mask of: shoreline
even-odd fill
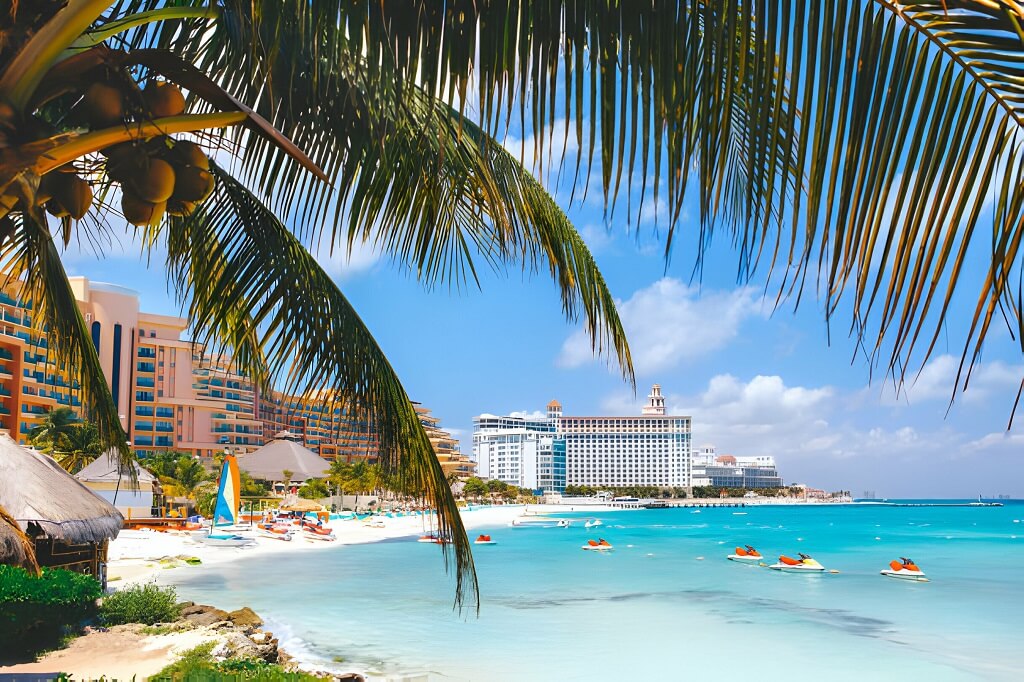
[[[202,570],[204,565],[223,565],[256,556],[286,556],[341,547],[414,537],[424,532],[424,516],[382,517],[385,528],[373,528],[358,520],[334,520],[329,523],[338,539],[332,543],[298,538],[289,542],[260,537],[253,548],[221,548],[193,543],[190,536],[150,531],[122,531],[109,547],[108,582],[111,589],[154,581],[168,570]],[[119,679],[144,679],[178,660],[187,650],[211,641],[222,647],[232,638],[233,628],[210,622],[182,626],[180,620],[164,633],[139,625],[127,625],[108,628],[87,628],[85,633],[73,639],[67,647],[47,653],[35,661],[0,667],[0,673],[34,675],[65,672],[77,679],[97,679],[103,676]],[[527,505],[500,505],[463,510],[462,519],[467,532],[480,527],[506,525],[525,512]],[[276,639],[283,633],[274,632],[277,650],[293,668],[312,674],[341,675],[313,658],[308,651],[297,650]],[[195,565],[186,564],[184,557],[197,557],[202,563]],[[179,599],[187,603],[190,596],[179,594]],[[365,671],[353,671],[372,679]]]

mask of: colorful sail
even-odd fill
[[[213,520],[213,525],[232,525],[238,523],[238,512],[240,504],[240,477],[236,456],[228,455],[224,457]]]

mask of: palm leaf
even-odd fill
[[[87,419],[94,424],[104,449],[116,448],[123,469],[131,472],[131,485],[137,485],[137,475],[133,466],[134,454],[127,444],[127,436],[123,428],[93,342],[44,219],[36,212],[9,217],[17,228],[12,236],[0,246],[0,268],[6,283],[20,280],[21,298],[33,303],[32,327],[34,331],[47,334],[49,358],[81,393]]]
[[[394,475],[400,484],[427,496],[438,513],[439,528],[453,539],[450,557],[456,576],[456,601],[477,600],[477,586],[470,547],[455,502],[433,449],[401,384],[379,346],[341,292],[293,234],[260,201],[232,177],[214,166],[218,186],[212,199],[193,216],[173,220],[159,231],[166,233],[170,278],[181,300],[188,300],[188,314],[198,333],[197,341],[206,347],[233,351],[257,338],[263,357],[236,352],[234,359],[238,372],[247,373],[261,370],[255,363],[263,363],[268,376],[281,379],[285,393],[317,394],[326,399],[330,409],[342,406],[365,413],[379,441],[379,460],[383,468]]]

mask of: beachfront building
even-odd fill
[[[216,355],[185,338],[189,320],[141,311],[138,293],[125,287],[73,277],[69,280],[99,357],[123,425],[135,450],[141,453],[177,450],[207,459],[224,452],[241,456],[254,451],[280,431],[290,431],[301,445],[327,460],[376,462],[378,443],[370,422],[355,409],[324,394],[294,396],[274,391],[261,394],[251,380],[234,369],[230,357]],[[81,416],[81,405],[77,389],[53,362],[45,333],[31,330],[33,303],[21,299],[17,281],[0,289],[0,430],[24,445],[38,420],[54,407],[68,406]],[[463,478],[473,474],[474,462],[460,452],[458,443],[423,406],[416,407],[444,470]]]
[[[440,427],[440,419],[430,414],[430,410],[418,403],[414,403],[415,410],[425,430],[446,477],[452,476],[463,479],[476,475],[476,463],[470,458],[462,453],[459,441],[448,431]]]
[[[691,474],[691,417],[666,415],[665,399],[656,383],[640,415],[626,416],[561,416],[558,420],[558,436],[565,442],[566,480],[568,484],[613,488],[634,486],[689,487]]]
[[[555,400],[548,404],[546,416],[501,416],[482,414],[474,418],[473,449],[480,477],[488,479],[496,479],[515,486],[545,493],[564,491],[566,483],[566,465],[565,442],[557,436],[558,420],[561,416],[561,405]]]
[[[783,481],[777,470],[775,459],[771,456],[738,457],[731,455],[718,455],[713,446],[707,446],[699,453],[694,455],[691,473],[693,486],[709,486],[733,488],[774,488],[783,487]]]
[[[332,399],[330,395],[321,393],[295,397],[278,391],[261,397],[259,404],[260,417],[266,434],[273,434],[283,431],[291,432],[303,446],[329,461],[337,459],[350,463],[358,461],[376,463],[378,442],[366,417],[340,399]]]

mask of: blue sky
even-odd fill
[[[561,401],[567,415],[636,414],[652,383],[661,383],[671,412],[693,416],[693,445],[714,444],[722,454],[775,456],[785,481],[892,497],[963,497],[1002,494],[1024,497],[1024,415],[1011,432],[1005,429],[1023,369],[1020,351],[1003,327],[995,326],[970,388],[946,414],[962,343],[962,332],[976,292],[967,288],[951,317],[944,338],[914,384],[897,398],[892,382],[870,368],[846,334],[850,314],[837,316],[829,342],[821,303],[811,289],[796,312],[789,303],[773,313],[774,290],[764,299],[764,272],[743,286],[736,283],[737,255],[723,237],[708,252],[701,280],[691,280],[694,261],[695,209],[685,212],[669,266],[663,258],[665,221],[655,222],[652,200],[636,225],[629,225],[623,209],[609,225],[604,219],[599,191],[569,207],[569,188],[548,177],[547,184],[589,244],[619,304],[635,360],[637,387],[635,396],[615,368],[592,356],[583,333],[562,317],[558,293],[546,274],[525,275],[516,270],[483,276],[481,289],[425,291],[412,277],[369,250],[320,257],[390,357],[412,398],[431,408],[471,451],[472,416],[484,412],[503,414],[541,410],[552,397]],[[73,248],[65,256],[69,272],[138,289],[144,311],[176,314],[161,263],[142,263],[126,229],[124,245],[113,244],[101,258]],[[518,155],[519,141],[509,138],[505,144]]]

